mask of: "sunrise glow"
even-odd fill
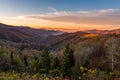
[[[76,6],[74,5],[78,5],[77,10],[74,10],[77,8],[73,8],[69,5],[73,3],[71,3],[66,6],[71,9],[65,10],[67,9],[66,7],[64,8],[59,9],[59,6],[61,5],[55,6],[60,2],[64,7],[68,3],[66,2],[63,4],[63,0],[59,1],[55,1],[56,3],[57,4],[51,3],[54,1],[52,0],[51,2],[47,0],[45,1],[47,2],[41,1],[33,1],[29,2],[28,1],[28,0],[25,1],[26,4],[23,4],[23,3],[24,0],[21,0],[19,4],[17,1],[13,2],[9,2],[9,0],[1,0],[0,4],[0,10],[2,10],[0,14],[0,23],[8,24],[9,25],[24,26],[28,26],[34,28],[38,28],[52,29],[66,31],[73,31],[86,30],[93,29],[106,30],[119,29],[120,27],[120,17],[119,19],[120,13],[120,9],[117,7],[115,7],[105,8],[110,5],[107,5],[103,7],[104,8],[98,9],[103,5],[99,6],[101,5],[96,6],[96,8],[85,6],[81,5],[81,6],[77,3],[82,1],[75,1],[75,4],[72,5]],[[83,1],[82,3],[79,4],[87,4],[91,5],[94,4],[98,4],[97,2],[93,0],[93,2],[89,1],[87,2]],[[104,3],[108,3],[108,0],[106,0],[106,2],[99,2],[104,5],[106,4]],[[30,7],[35,8],[30,10]],[[42,2],[46,5],[41,5],[42,3]],[[15,7],[16,5],[17,9],[13,7],[14,5]],[[21,4],[22,4],[24,5],[22,7]],[[109,3],[112,4],[110,1]],[[33,2],[33,6],[32,3],[32,2]],[[118,2],[113,2],[116,3]],[[18,3],[18,6],[17,5]],[[12,7],[9,7],[10,6]]]

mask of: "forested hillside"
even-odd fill
[[[102,79],[110,80],[110,79],[114,80],[120,73],[120,35],[117,31],[117,33],[110,33],[104,34],[83,32],[79,31],[80,32],[67,33],[56,35],[50,35],[46,37],[42,38],[42,43],[40,41],[41,38],[37,36],[33,36],[36,34],[29,33],[31,34],[25,33],[24,32],[25,28],[21,29],[17,28],[19,30],[17,30],[12,27],[7,28],[2,26],[0,28],[1,32],[0,33],[0,40],[1,38],[0,45],[0,75],[0,79],[5,80],[18,80],[22,78],[24,80],[38,80],[51,79],[62,80],[66,79],[77,80],[79,79],[84,80],[88,79],[89,80],[104,80]],[[35,42],[34,47],[33,46],[32,42]],[[42,44],[42,47],[40,47],[41,45]],[[49,30],[48,33],[49,35]],[[21,41],[23,40],[24,42]]]

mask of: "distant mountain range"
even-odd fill
[[[64,45],[67,43],[71,43],[76,44],[80,42],[81,41],[85,40],[86,38],[88,39],[90,37],[98,36],[109,34],[120,34],[120,29],[112,30],[91,30],[83,31],[73,32],[69,33],[60,31],[52,30],[40,29],[36,29],[27,27],[19,26],[14,26],[2,24],[0,22],[0,40],[4,40],[13,42],[18,43],[34,44],[36,45],[34,46],[38,45],[41,46],[45,45],[57,47],[57,46]]]
[[[51,36],[59,35],[65,33],[61,31],[50,30],[42,29],[35,29],[27,27],[19,26],[14,26],[2,24],[0,22],[0,39],[3,39],[15,42],[28,42],[33,43],[31,42],[35,43],[33,42],[39,42],[43,41],[46,37]]]
[[[57,45],[57,47],[61,45],[63,45],[69,43],[77,43],[81,41],[82,40],[84,39],[82,38],[83,36],[89,34],[85,32],[78,31],[78,32],[71,33],[67,33],[60,35],[48,37],[49,38],[46,38],[50,40],[46,43],[49,44],[53,47],[56,47]]]
[[[100,35],[107,34],[115,34],[113,33],[118,34],[120,34],[120,29],[112,30],[98,30],[94,29],[92,30],[88,30],[84,32],[95,34],[102,34]]]

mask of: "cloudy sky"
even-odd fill
[[[25,26],[29,26],[35,28],[40,28],[55,29],[69,31],[87,30],[92,29],[108,30],[109,29],[119,29],[120,27],[120,0],[0,0],[0,23],[3,23],[12,25]]]

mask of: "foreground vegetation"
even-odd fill
[[[8,72],[4,73],[6,72],[1,72],[0,75],[0,80],[69,80],[69,78],[63,78],[60,76],[56,76],[54,77],[46,74],[34,73],[36,74],[26,73],[20,73],[12,72]],[[109,74],[109,75],[104,72],[100,71],[102,72],[99,71],[99,72],[95,73],[97,72],[92,72],[92,75],[90,72],[86,74],[83,74],[81,77],[80,75],[78,79],[76,79],[76,80],[119,80],[119,78],[117,77],[112,77],[112,73]],[[71,80],[75,80],[75,79],[75,78],[71,78]],[[99,73],[99,75],[97,74]]]
[[[106,39],[102,39],[98,37],[94,37],[91,39],[90,40],[82,41],[79,43],[75,45],[73,44],[67,44],[64,49],[52,51],[48,48],[45,47],[42,51],[31,49],[26,48],[22,45],[18,48],[12,47],[8,47],[1,44],[0,51],[0,80],[17,80],[21,79],[26,80],[50,80],[48,79],[57,80],[62,80],[66,79],[70,80],[87,80],[85,79],[92,80],[98,80],[96,79],[103,80],[110,80],[110,79],[114,80],[116,76],[120,74],[120,41],[119,37],[115,37],[110,37]]]

